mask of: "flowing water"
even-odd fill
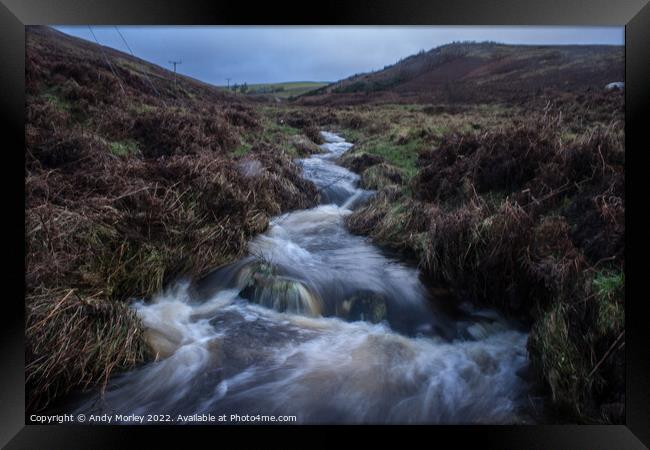
[[[320,188],[322,202],[315,208],[288,213],[273,219],[268,231],[249,242],[249,257],[217,270],[196,284],[178,284],[149,302],[134,305],[145,326],[147,340],[159,355],[156,361],[111,379],[103,395],[84,400],[76,412],[135,414],[184,414],[292,415],[301,423],[510,423],[520,421],[525,410],[527,385],[519,375],[527,366],[526,333],[491,310],[479,310],[463,305],[453,311],[423,285],[416,268],[391,257],[363,237],[351,235],[344,227],[344,218],[374,193],[359,188],[357,175],[335,164],[338,157],[352,146],[335,134],[324,132],[323,153],[299,160],[305,176]]]

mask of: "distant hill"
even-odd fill
[[[300,98],[301,103],[324,104],[373,101],[446,102],[450,103],[521,100],[537,94],[542,90],[575,91],[589,89],[603,89],[607,83],[624,80],[624,47],[600,45],[507,45],[490,42],[472,43],[449,44],[410,56],[379,71],[355,75],[308,93]]]
[[[264,95],[268,95],[280,98],[285,98],[296,97],[312,91],[319,88],[324,87],[330,84],[329,82],[309,81],[297,81],[293,82],[271,83],[248,84],[245,94],[255,96]]]

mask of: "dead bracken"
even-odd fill
[[[248,239],[267,228],[270,217],[285,211],[314,205],[319,197],[315,187],[302,178],[290,155],[261,139],[247,147],[247,155],[237,154],[242,136],[263,135],[263,125],[257,112],[218,90],[191,80],[180,80],[176,86],[163,74],[149,73],[157,89],[152,89],[143,73],[155,67],[121,54],[113,60],[128,96],[116,95],[117,80],[97,53],[61,36],[51,37],[53,31],[37,28],[27,31],[27,97],[25,189],[26,239],[26,357],[28,411],[41,409],[71,390],[105,384],[111,372],[130,368],[148,358],[139,321],[126,302],[132,298],[147,298],[178,277],[197,276],[244,253]],[[256,171],[240,170],[248,165]]]
[[[406,191],[393,185],[381,189],[374,199],[347,218],[348,227],[354,232],[371,236],[377,242],[397,249],[418,260],[421,268],[431,279],[449,286],[462,298],[490,305],[532,324],[528,346],[531,361],[542,386],[549,389],[552,407],[578,421],[592,423],[621,421],[624,401],[623,353],[624,267],[624,143],[621,122],[594,128],[567,141],[562,138],[563,125],[557,116],[549,115],[490,131],[444,135],[434,149],[420,152],[419,168]]]

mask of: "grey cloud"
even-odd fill
[[[238,83],[253,83],[312,80],[319,81],[334,81],[356,73],[379,69],[411,54],[454,41],[469,40],[492,40],[507,43],[540,44],[609,44],[624,45],[624,32],[622,27],[382,27],[301,27],[133,26],[118,27],[137,56],[162,66],[169,67],[168,60],[182,59],[183,63],[178,68],[179,72],[210,83],[221,85],[229,78]],[[127,51],[115,29],[109,26],[92,27],[101,44]],[[88,27],[76,26],[55,27],[65,33],[92,40]]]

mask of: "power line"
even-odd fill
[[[103,49],[103,47],[99,42],[92,29],[90,25],[88,25],[88,27],[102,54],[106,63],[107,63],[111,71],[116,78],[121,89],[123,94],[127,95],[126,94],[120,79],[109,60]]]
[[[114,27],[129,51],[134,58],[136,57],[133,51],[126,40],[122,33],[120,32],[119,28],[115,25]],[[149,77],[145,70],[142,71],[142,72],[149,83],[150,85],[153,89],[158,97],[160,97],[160,95],[157,89],[154,84]]]
[[[131,54],[131,55],[135,57],[133,50],[131,48],[122,34],[117,26],[115,25],[114,27],[124,43],[127,48]]]

